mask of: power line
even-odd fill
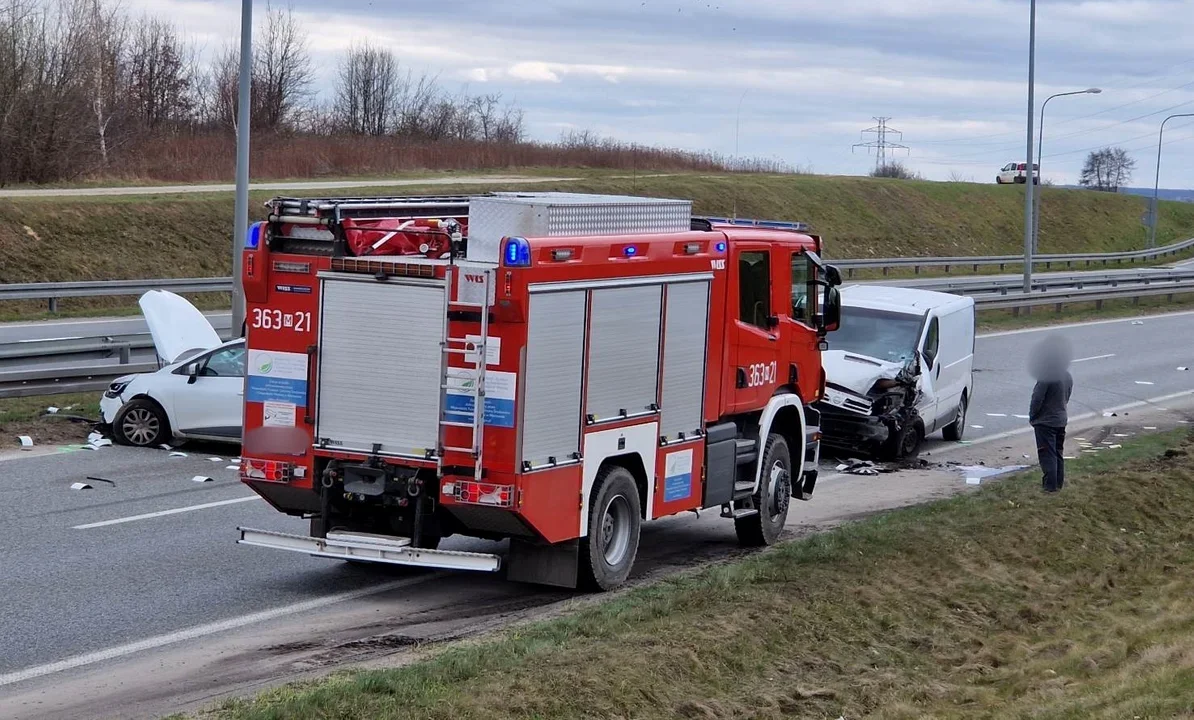
[[[901,141],[903,133],[887,126],[887,122],[891,117],[873,117],[878,123],[877,126],[863,130],[861,134],[876,134],[876,140],[857,143],[852,146],[852,152],[857,148],[862,147],[867,149],[869,155],[871,149],[876,149],[876,168],[880,169],[886,166],[886,156],[888,150],[904,150],[910,153],[910,149],[906,145],[888,141],[886,137],[890,134],[898,135]]]

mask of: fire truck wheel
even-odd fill
[[[579,578],[582,587],[592,590],[611,590],[625,581],[633,565],[639,544],[641,523],[641,507],[638,488],[633,475],[624,467],[613,465],[601,470],[594,484],[589,511],[589,534],[581,540],[579,559]]]
[[[763,457],[759,491],[753,497],[754,506],[759,510],[757,514],[735,519],[735,528],[740,544],[747,546],[765,546],[774,544],[778,539],[786,522],[792,491],[791,457],[786,440],[780,435],[772,433],[768,437]]]
[[[114,439],[121,444],[142,447],[148,447],[160,445],[169,439],[167,416],[158,404],[148,399],[135,399],[123,407],[116,416],[113,425]]]

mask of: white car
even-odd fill
[[[180,296],[164,291],[149,291],[139,301],[160,359],[166,365],[155,372],[124,376],[112,382],[100,402],[104,428],[117,443],[145,447],[157,446],[179,440],[196,439],[240,443],[243,424],[243,400],[246,353],[244,338],[224,342],[201,312]]]
[[[1027,164],[1022,162],[1021,163],[1011,162],[1002,167],[999,173],[996,177],[997,184],[1025,184],[1027,175]],[[1033,163],[1033,184],[1038,186],[1040,181],[1039,172],[1039,164]]]

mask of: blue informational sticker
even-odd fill
[[[513,428],[515,424],[515,396],[517,373],[490,371],[485,376],[486,393],[485,404],[485,425],[506,428]],[[449,371],[449,381],[450,389],[446,392],[445,403],[445,418],[454,422],[472,423],[474,415],[474,398],[471,392],[472,372],[452,367]]]
[[[313,291],[310,286],[282,284],[275,285],[276,291],[286,293],[307,294],[311,294]]]
[[[307,380],[308,358],[307,354],[256,350],[250,349],[248,355],[247,377],[245,390],[247,401],[263,403],[268,402],[286,403],[305,408],[307,404],[308,384]]]
[[[667,455],[665,461],[664,503],[688,499],[692,493],[692,464],[693,450],[691,449],[675,452]]]

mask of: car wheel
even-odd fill
[[[629,575],[636,557],[640,539],[641,521],[641,507],[638,488],[633,475],[622,466],[612,465],[601,471],[594,484],[589,511],[588,535],[581,540],[579,556],[579,585],[587,590],[608,591],[623,583]]]
[[[786,522],[792,494],[792,464],[790,451],[785,439],[779,434],[771,433],[768,437],[763,456],[759,490],[752,499],[758,513],[735,520],[735,529],[740,545],[751,547],[769,546],[778,541]]]
[[[965,432],[968,403],[967,395],[963,394],[953,422],[943,428],[943,438],[947,441],[961,441]]]
[[[117,443],[139,447],[157,446],[165,442],[169,437],[167,417],[159,405],[149,399],[135,399],[124,406],[118,413],[113,424],[113,432]]]

